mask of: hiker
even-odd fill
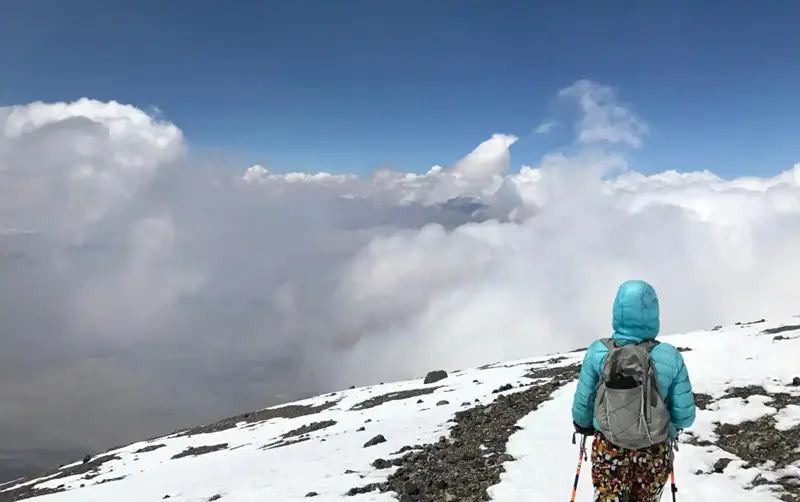
[[[695,419],[695,404],[691,383],[681,352],[672,344],[655,341],[660,328],[658,299],[654,288],[645,281],[631,280],[620,284],[613,306],[613,331],[612,337],[594,341],[588,348],[583,361],[572,407],[573,426],[578,434],[594,436],[591,455],[594,502],[657,502],[672,471],[674,448],[678,431],[690,427]]]

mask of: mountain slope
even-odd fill
[[[472,370],[457,371],[440,380],[425,384],[422,379],[347,390],[234,417],[209,425],[112,450],[83,463],[70,464],[40,479],[12,482],[0,487],[0,502],[34,497],[43,502],[146,502],[166,499],[183,502],[219,501],[230,502],[313,500],[322,501],[389,501],[399,497],[404,501],[476,501],[565,500],[571,488],[577,459],[577,447],[571,444],[570,405],[583,351],[490,365]],[[681,348],[691,374],[699,409],[696,425],[683,436],[675,465],[680,502],[719,500],[734,502],[800,501],[800,318],[774,323],[759,321],[705,331],[659,337]],[[577,500],[591,501],[589,462],[584,463]]]

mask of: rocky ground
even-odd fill
[[[699,446],[709,446],[713,444],[731,454],[732,456],[718,460],[710,472],[697,471],[697,475],[721,474],[729,464],[737,458],[746,462],[745,467],[759,467],[769,472],[776,472],[800,461],[800,425],[784,430],[776,429],[776,419],[771,415],[766,415],[756,420],[748,421],[738,424],[716,423],[714,432],[719,437],[715,443],[697,438],[690,432],[685,433],[684,441]],[[698,409],[706,409],[714,403],[725,399],[738,398],[746,400],[754,396],[766,396],[772,399],[767,405],[780,411],[790,405],[800,405],[800,396],[786,393],[771,393],[759,386],[731,387],[724,396],[717,399],[705,394],[695,394]],[[780,499],[789,502],[800,502],[800,477],[788,473],[770,479],[760,474],[754,481],[752,487],[763,485],[772,485]],[[800,387],[800,380],[791,383]]]
[[[46,475],[48,480],[70,477],[70,476],[83,475],[85,479],[89,480],[97,473],[100,466],[105,463],[120,458],[113,455],[102,455],[91,459],[86,457],[83,463],[78,465],[67,468],[61,468],[51,472]],[[0,492],[0,502],[13,502],[29,498],[63,491],[63,486],[59,485],[55,488],[37,488],[35,483],[6,491]]]
[[[580,366],[574,364],[555,368],[534,369],[525,376],[535,379],[526,390],[502,394],[514,388],[510,383],[495,390],[499,395],[495,402],[487,405],[480,405],[456,413],[449,437],[442,436],[437,443],[422,445],[406,445],[398,451],[396,457],[389,459],[378,458],[372,463],[375,468],[401,467],[391,474],[386,482],[351,488],[348,494],[354,495],[375,490],[397,492],[401,502],[473,502],[489,500],[486,489],[499,482],[503,463],[514,458],[505,453],[505,446],[510,436],[519,429],[515,424],[522,418],[548,400],[553,392],[568,382],[577,378]]]

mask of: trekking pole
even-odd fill
[[[672,502],[676,502],[676,494],[678,490],[676,485],[675,478],[675,474],[673,469],[670,474],[671,482]]]
[[[678,490],[675,480],[674,463],[674,457],[673,459],[673,469],[670,473],[671,488],[672,498],[672,502],[676,502],[676,494]],[[679,451],[679,444],[680,436],[683,431],[681,428],[676,431],[676,435],[673,441],[673,447],[674,451]]]
[[[580,474],[582,467],[583,460],[586,458],[586,452],[585,445],[587,436],[583,435],[580,443],[579,450],[578,462],[570,502],[575,502]],[[573,444],[575,444],[575,432],[572,439]]]

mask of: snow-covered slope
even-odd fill
[[[147,502],[167,499],[176,502],[250,502],[303,500],[338,501],[477,501],[566,500],[572,485],[578,453],[571,440],[570,406],[582,350],[569,353],[490,365],[477,369],[452,372],[445,379],[425,384],[422,379],[347,390],[247,414],[206,426],[112,450],[88,461],[68,465],[40,479],[9,483],[0,488],[0,502],[32,497],[43,502]],[[681,347],[691,375],[699,408],[696,425],[685,435],[676,459],[676,478],[680,502],[719,500],[734,502],[800,501],[800,318],[771,323],[763,321],[659,338]],[[584,464],[577,500],[592,500],[588,461]]]

